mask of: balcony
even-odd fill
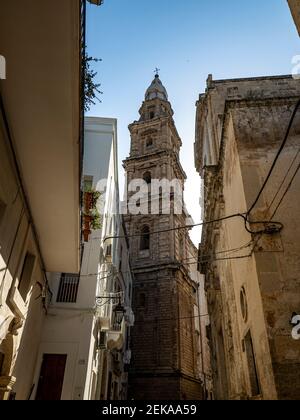
[[[22,2],[5,1],[1,1],[0,28],[0,53],[5,57],[7,65],[6,80],[1,80],[0,85],[4,116],[16,157],[18,168],[37,233],[39,243],[47,271],[58,272],[78,272],[80,259],[80,178],[82,153],[81,136],[81,2],[77,0],[31,0]]]

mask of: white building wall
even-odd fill
[[[56,302],[61,276],[60,272],[48,274],[50,286],[53,292],[53,297],[44,326],[36,367],[35,378],[35,386],[31,399],[35,399],[42,361],[44,354],[59,354],[68,355],[61,400],[74,400],[91,399],[93,377],[92,372],[95,367],[96,354],[95,347],[96,335],[95,320],[95,304],[96,296],[99,290],[98,283],[100,268],[100,251],[103,237],[109,226],[113,202],[118,199],[117,186],[117,151],[116,142],[117,124],[115,119],[91,118],[86,118],[85,149],[83,176],[93,180],[93,188],[98,189],[102,187],[101,183],[102,179],[108,179],[111,185],[106,195],[102,197],[105,208],[105,213],[103,223],[103,229],[92,232],[88,243],[84,243],[80,281],[76,303],[60,303]]]

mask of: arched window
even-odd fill
[[[143,226],[142,230],[141,231],[140,245],[140,249],[141,251],[150,250],[150,230],[149,226]]]
[[[151,179],[151,174],[150,172],[146,172],[143,176],[144,182],[145,180],[148,185],[151,184],[152,177]]]
[[[152,106],[148,108],[149,118],[150,119],[154,119],[155,117],[155,108],[156,107]]]
[[[153,146],[153,141],[152,137],[148,137],[146,141],[146,147],[148,148],[152,146]]]

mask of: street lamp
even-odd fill
[[[116,324],[121,325],[126,311],[124,307],[121,303],[121,298],[119,298],[119,302],[118,305],[114,308],[115,318]]]
[[[100,296],[96,297],[96,305],[99,307],[103,306],[109,302],[109,301],[118,299],[118,303],[116,307],[112,310],[115,315],[115,324],[119,326],[121,326],[126,311],[124,307],[121,302],[121,297],[119,293],[118,296]]]

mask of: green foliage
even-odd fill
[[[99,90],[101,84],[95,83],[95,78],[98,73],[92,70],[91,66],[92,62],[97,63],[103,60],[95,58],[90,56],[86,53],[83,60],[84,80],[84,109],[86,113],[91,109],[92,105],[96,105],[96,100],[101,103],[101,101],[97,95],[101,95],[104,93]]]
[[[99,200],[102,196],[103,195],[101,192],[97,191],[92,188],[85,188],[85,189],[84,193],[88,193],[92,194],[92,199],[91,203],[92,207],[88,214],[86,214],[86,216],[90,216],[92,218],[91,223],[91,228],[94,230],[98,230],[102,228],[103,220],[103,219],[97,208],[97,205]]]
[[[98,211],[97,210],[93,216],[92,216],[93,218],[91,224],[91,228],[94,230],[98,230],[102,228],[103,222],[102,218]]]

